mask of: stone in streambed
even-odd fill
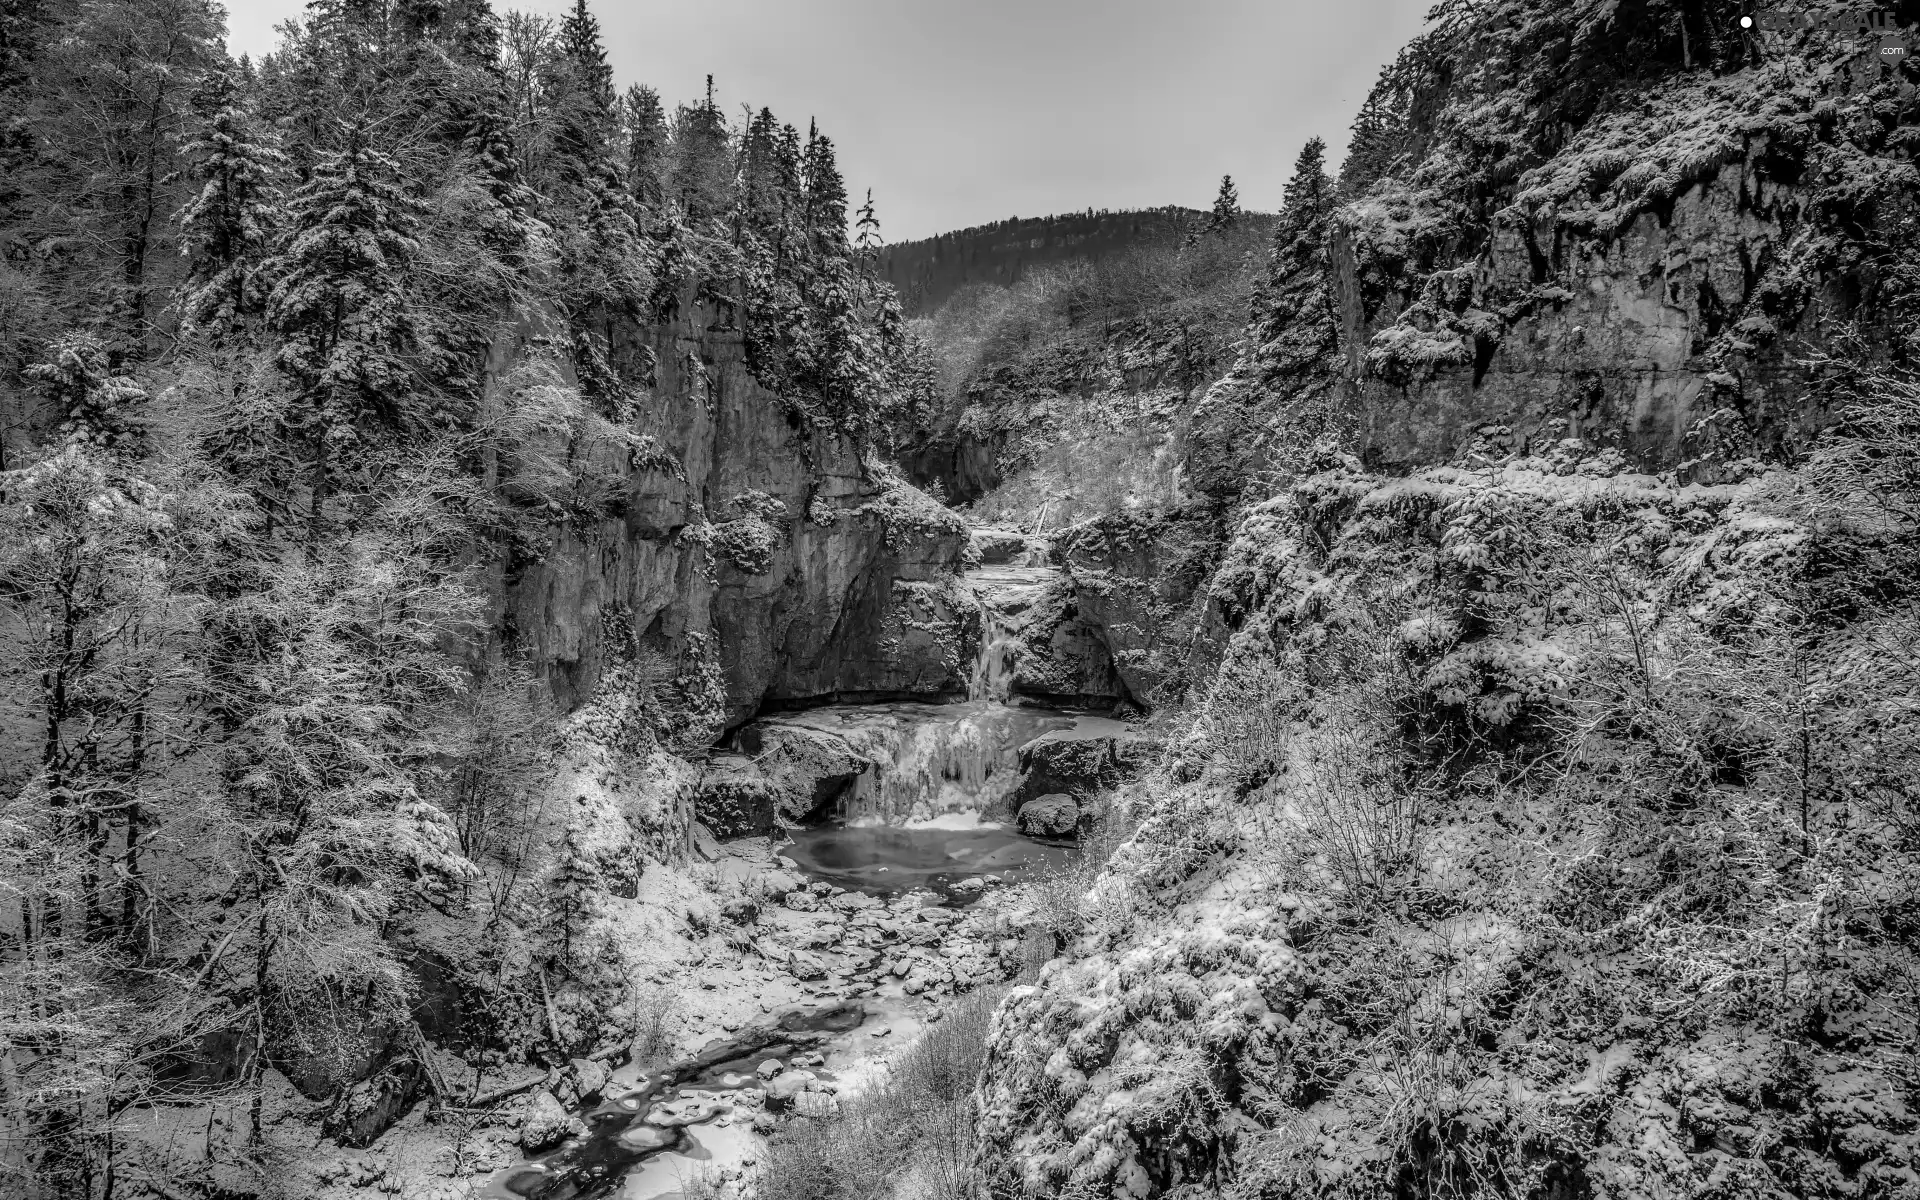
[[[766,1088],[767,1101],[771,1107],[790,1107],[794,1098],[809,1089],[817,1080],[812,1072],[798,1069],[784,1072],[773,1079]]]
[[[788,963],[788,969],[795,978],[802,981],[812,981],[824,979],[828,973],[825,964],[815,955],[802,951],[794,951]]]
[[[583,1136],[587,1131],[585,1125],[576,1118],[548,1091],[540,1090],[535,1093],[521,1122],[520,1144],[529,1154],[542,1152],[573,1136]]]
[[[577,1091],[582,1100],[601,1094],[605,1089],[609,1076],[609,1071],[604,1065],[592,1059],[576,1058],[570,1061]]]
[[[1022,833],[1036,837],[1063,837],[1073,834],[1078,827],[1080,816],[1079,804],[1071,795],[1057,793],[1042,796],[1021,806],[1015,819]]]
[[[798,1116],[813,1118],[824,1118],[834,1115],[838,1110],[838,1103],[836,1097],[818,1091],[805,1091],[793,1097],[791,1108]]]
[[[625,1149],[641,1152],[653,1152],[673,1146],[679,1139],[678,1127],[662,1127],[638,1122],[620,1133],[618,1140]]]

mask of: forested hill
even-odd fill
[[[1174,239],[1206,214],[1174,205],[1158,209],[1126,211],[1093,210],[1034,218],[1014,218],[891,246],[882,251],[881,274],[899,292],[909,313],[922,314],[933,311],[962,286],[977,282],[1002,285],[1018,283],[1035,266],[1079,259],[1096,259],[1139,245]]]

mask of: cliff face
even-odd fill
[[[1640,214],[1613,239],[1578,237],[1547,222],[1502,225],[1479,253],[1452,269],[1427,301],[1451,319],[1402,321],[1423,297],[1390,287],[1379,312],[1367,316],[1367,264],[1390,249],[1414,215],[1390,196],[1349,206],[1331,244],[1343,346],[1354,379],[1363,449],[1369,458],[1388,468],[1448,461],[1477,439],[1496,452],[1525,453],[1571,437],[1615,447],[1641,470],[1669,469],[1708,450],[1716,437],[1736,439],[1740,452],[1773,459],[1802,444],[1825,423],[1824,410],[1809,398],[1808,375],[1784,352],[1759,352],[1777,331],[1758,314],[1737,320],[1753,301],[1767,267],[1781,257],[1791,234],[1780,222],[1805,203],[1799,190],[1775,184],[1756,165],[1743,161],[1678,196],[1667,210]],[[1834,280],[1799,325],[1811,334],[1825,317],[1848,314],[1849,281]],[[1728,333],[1745,338],[1751,361],[1731,365],[1719,339]],[[1817,336],[1801,336],[1797,349],[1817,348]]]
[[[637,414],[628,427],[649,441],[638,450],[607,440],[578,450],[612,493],[598,521],[559,529],[547,554],[503,583],[505,624],[528,647],[563,707],[575,708],[593,695],[613,658],[649,653],[671,664],[684,691],[704,703],[718,725],[738,724],[764,705],[864,696],[936,696],[963,693],[978,616],[955,582],[967,536],[961,521],[885,471],[863,470],[853,445],[830,429],[813,426],[755,380],[747,364],[742,333],[715,309],[688,298],[671,324],[614,329],[614,360],[638,388]]]

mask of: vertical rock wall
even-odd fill
[[[758,383],[747,365],[743,334],[719,308],[687,296],[668,325],[611,329],[614,366],[639,389],[638,411],[629,428],[658,444],[638,453],[611,441],[574,450],[613,492],[599,520],[555,526],[550,551],[502,581],[503,625],[530,651],[564,708],[591,698],[614,652],[627,637],[704,679],[727,724],[738,724],[764,704],[871,696],[938,696],[964,693],[977,625],[973,607],[955,583],[967,536],[962,522],[908,485],[862,469],[854,446],[833,428],[812,421]]]

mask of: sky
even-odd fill
[[[1312,136],[1325,137],[1335,163],[1344,152],[1349,125],[1381,68],[1422,25],[1428,0],[599,0],[594,5],[620,86],[651,83],[668,104],[698,100],[712,72],[720,105],[736,116],[742,103],[766,107],[803,130],[811,117],[834,139],[854,203],[870,187],[888,241],[905,241],[1005,218],[1101,208],[1209,207],[1223,173],[1234,176],[1243,208],[1276,210],[1298,149]],[[304,0],[228,0],[231,50],[259,56],[273,48],[277,23],[304,12]],[[526,0],[517,7],[558,14],[571,0]]]

